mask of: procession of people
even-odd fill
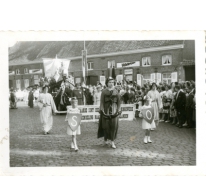
[[[71,142],[71,148],[77,152],[78,150],[76,135],[80,135],[81,133],[80,125],[73,118],[74,124],[79,126],[74,131],[69,122],[68,115],[73,114],[81,114],[78,105],[97,105],[101,108],[99,112],[100,116],[98,124],[97,137],[98,138],[104,137],[103,145],[111,145],[112,149],[116,149],[115,140],[117,138],[118,130],[119,118],[121,114],[121,104],[132,104],[136,105],[135,119],[142,118],[142,129],[145,130],[145,136],[142,141],[146,144],[152,142],[150,135],[151,130],[154,130],[162,122],[170,123],[180,128],[184,127],[191,128],[195,128],[196,121],[195,116],[196,107],[195,96],[195,81],[189,81],[180,83],[176,82],[170,84],[170,85],[164,82],[157,84],[154,82],[147,82],[141,87],[135,82],[124,81],[120,82],[116,82],[116,80],[110,77],[106,80],[105,85],[103,85],[97,81],[97,85],[93,86],[78,83],[75,85],[68,81],[65,74],[62,81],[58,84],[61,86],[51,88],[48,83],[39,88],[32,87],[28,88],[28,93],[24,95],[23,100],[28,102],[28,107],[33,108],[36,99],[40,114],[40,118],[44,135],[48,135],[53,125],[53,115],[60,114],[66,114],[66,121],[68,121],[67,134],[72,137]],[[14,89],[11,89],[10,94],[10,108],[17,108],[17,103],[18,101]],[[148,112],[150,113],[148,117]]]

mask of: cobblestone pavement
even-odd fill
[[[97,134],[98,124],[95,122],[83,122],[81,125],[81,135],[77,136],[77,141],[79,149],[78,153],[70,149],[71,136],[70,138],[66,133],[67,124],[65,121],[65,115],[58,115],[54,116],[54,122],[52,132],[48,135],[43,135],[40,120],[38,107],[30,108],[22,102],[18,102],[18,109],[10,109],[10,167],[43,167],[47,166],[51,167],[58,166],[179,166],[188,165],[186,166],[196,165],[196,129],[188,129],[184,128],[180,129],[170,124],[164,123],[160,123],[157,129],[151,132],[151,138],[154,143],[147,144],[143,144],[144,132],[141,128],[141,120],[139,119],[135,121],[120,121],[119,125],[118,136],[116,142],[117,149],[113,149],[109,146],[102,146],[103,138],[97,140]]]

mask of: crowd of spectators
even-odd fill
[[[157,91],[158,91],[162,101],[163,107],[159,112],[160,122],[170,123],[179,127],[179,122],[177,116],[177,112],[175,108],[176,95],[177,91],[176,89],[179,88],[181,92],[185,93],[185,101],[181,102],[183,108],[183,112],[184,120],[183,127],[194,128],[196,120],[195,118],[196,108],[195,81],[186,81],[181,83],[175,82],[169,84],[162,82],[157,85]],[[59,108],[60,104],[65,105],[69,105],[69,99],[74,96],[76,96],[78,100],[78,105],[100,105],[100,99],[102,90],[107,87],[98,82],[96,85],[88,85],[88,86],[77,83],[75,87],[67,85],[64,88],[60,87],[56,87],[50,92],[54,99],[58,110],[65,110],[65,108]],[[122,104],[136,104],[136,117],[138,117],[139,110],[144,104],[144,99],[147,94],[151,88],[151,82],[147,82],[142,86],[138,85],[135,81],[133,82],[126,81],[122,82],[116,82],[115,87],[120,94]],[[32,93],[33,95],[32,97],[34,101],[38,99],[40,91],[39,87],[31,88],[33,87],[22,90],[18,90],[10,89],[10,107],[16,107],[16,102],[23,101],[27,104],[29,99],[28,95]],[[15,102],[15,105],[11,104]],[[68,98],[68,103],[66,102]]]

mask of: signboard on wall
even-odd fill
[[[133,74],[133,69],[125,69],[124,72],[125,76],[127,74]]]
[[[80,113],[82,114],[82,122],[93,121],[98,121],[100,117],[99,110],[99,106],[97,105],[85,105],[87,106],[82,105],[77,107],[80,109]],[[135,105],[131,104],[122,104],[121,107],[122,114],[120,115],[119,120],[126,120],[130,121],[133,120],[135,113],[135,109],[136,111]],[[71,107],[70,105],[69,107]]]
[[[136,61],[134,62],[127,62],[117,63],[117,68],[122,68],[123,64],[124,65],[127,67],[133,67],[140,66],[140,61]],[[128,65],[127,66],[127,64],[128,64]]]
[[[34,74],[43,73],[42,70],[43,69],[30,69],[29,72],[30,74]]]
[[[15,71],[9,71],[9,75],[14,75],[15,73]]]

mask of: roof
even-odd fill
[[[31,42],[19,42],[15,45],[9,49],[9,64],[25,63],[32,62],[42,62],[42,58],[55,58],[57,54],[59,58],[69,59],[70,57],[74,57],[81,56],[82,52],[84,48],[84,41],[49,41],[35,42],[29,41]],[[147,40],[145,41],[86,41],[85,46],[87,50],[87,55],[100,54],[116,53],[121,52],[141,49],[154,47],[167,46],[175,45],[179,44],[183,44],[183,40]]]

